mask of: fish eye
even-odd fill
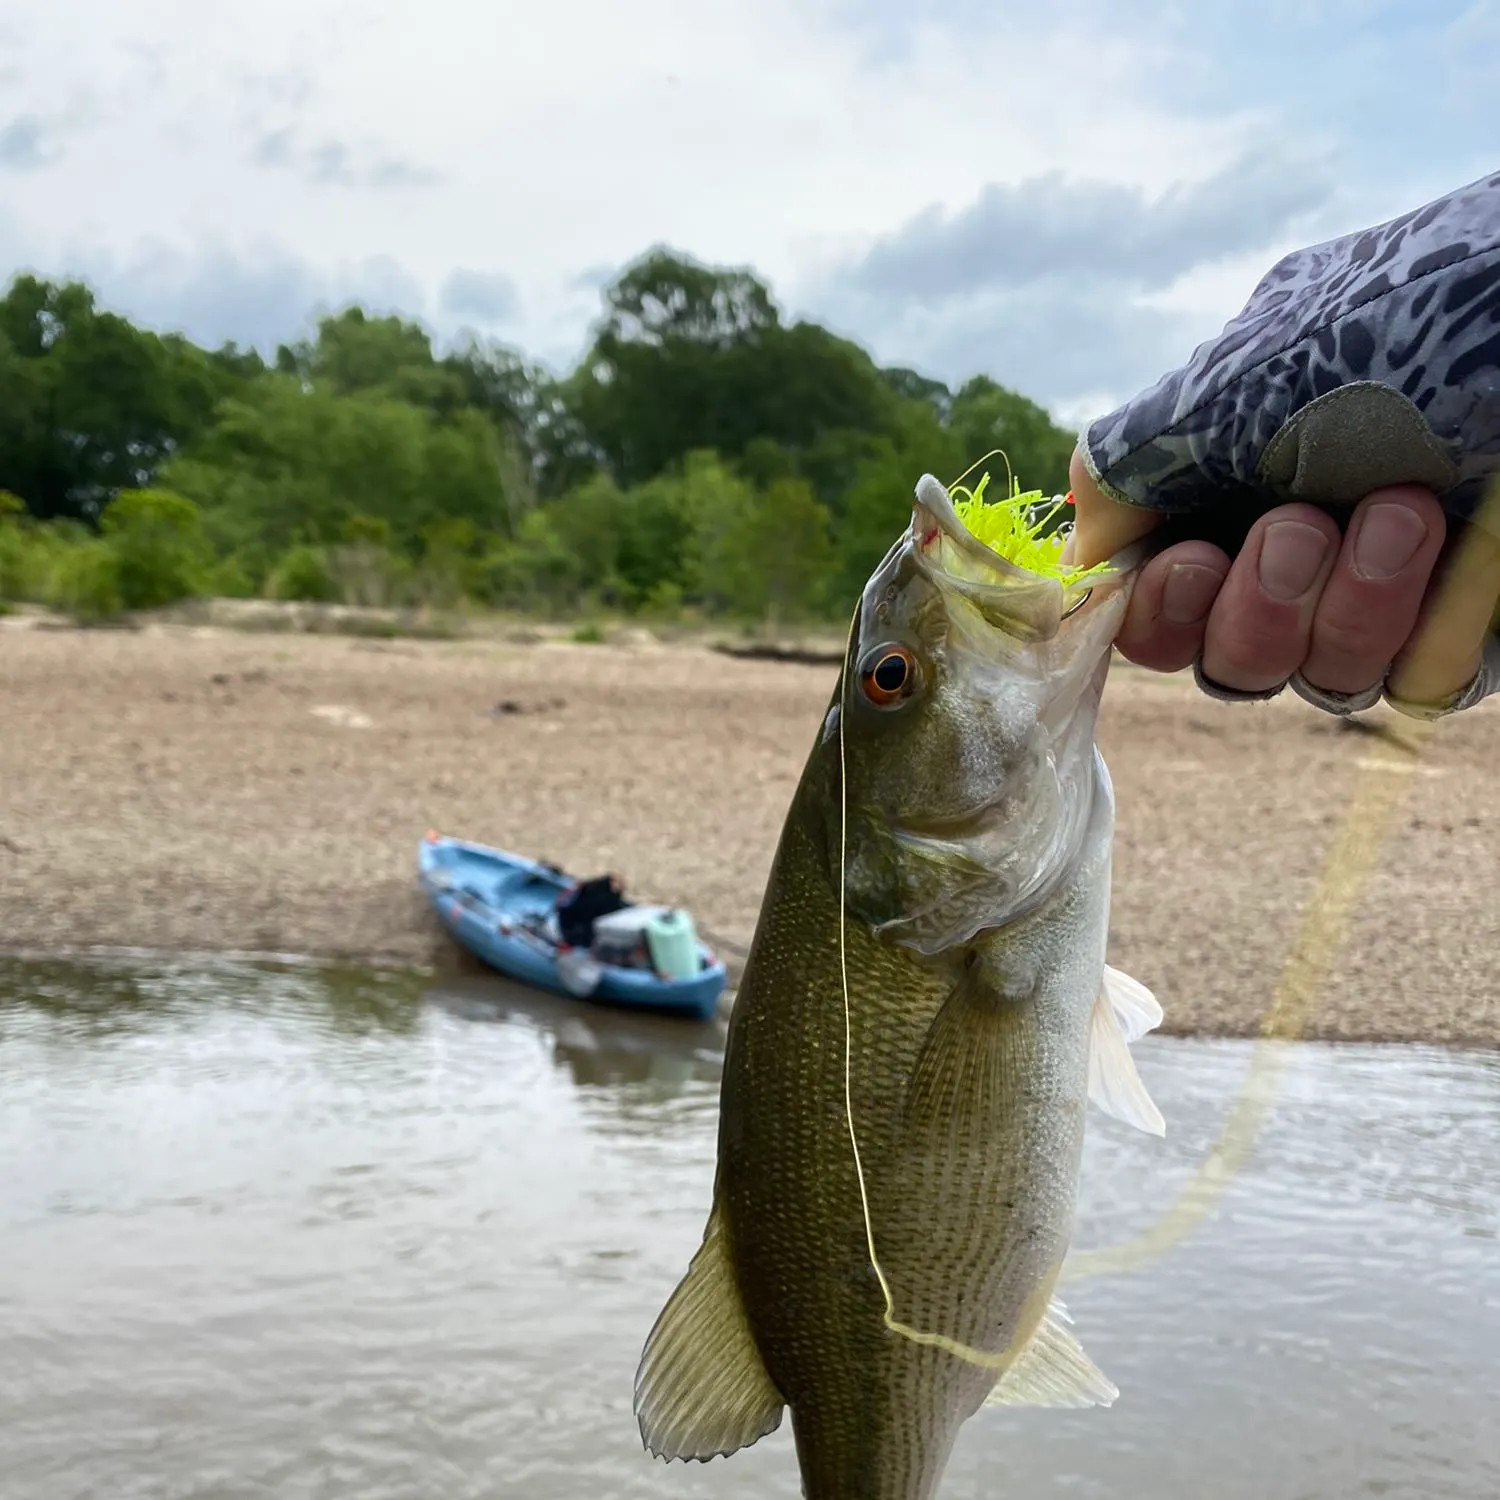
[[[906,647],[896,643],[886,643],[867,652],[860,665],[859,674],[860,687],[867,701],[879,708],[891,708],[910,697],[917,687],[919,675],[915,655]]]

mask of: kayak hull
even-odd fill
[[[557,896],[574,884],[573,877],[554,868],[489,846],[431,834],[419,848],[419,879],[443,926],[457,942],[480,960],[508,977],[549,992],[579,999],[562,981],[555,945],[539,928],[555,909]],[[714,1015],[728,980],[724,965],[700,941],[698,973],[681,980],[664,979],[649,970],[601,964],[598,984],[586,998],[590,1002],[707,1019]]]

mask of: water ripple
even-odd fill
[[[31,964],[0,969],[0,1311],[7,1357],[0,1364],[0,1463],[5,1500],[434,1500],[798,1496],[787,1430],[727,1463],[661,1466],[642,1455],[629,1402],[640,1341],[699,1239],[711,1183],[722,1028],[648,1023],[473,982],[426,995],[401,976],[143,962],[123,971]],[[1500,1493],[1495,1350],[1500,1347],[1499,1057],[1419,1048],[1297,1048],[1256,1153],[1198,1232],[1153,1264],[1069,1287],[1079,1337],[1124,1393],[1110,1412],[985,1411],[960,1436],[943,1495],[1245,1500],[1395,1496],[1471,1500]],[[1246,1044],[1150,1040],[1141,1047],[1142,1072],[1170,1122],[1165,1143],[1092,1117],[1081,1193],[1078,1244],[1108,1246],[1146,1230],[1182,1189],[1215,1139],[1250,1062]]]

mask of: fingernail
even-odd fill
[[[1289,520],[1273,523],[1264,534],[1259,561],[1259,579],[1264,592],[1274,599],[1288,602],[1298,599],[1309,590],[1322,568],[1328,549],[1328,541],[1321,530],[1304,523]]]
[[[1372,506],[1364,515],[1353,547],[1353,562],[1356,570],[1366,579],[1387,579],[1397,574],[1410,562],[1427,537],[1428,527],[1422,517],[1408,507],[1396,504],[1382,503]]]
[[[1200,565],[1181,563],[1172,565],[1162,588],[1161,615],[1169,623],[1183,626],[1196,624],[1206,617],[1216,598],[1224,580],[1224,575],[1214,569]]]

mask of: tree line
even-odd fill
[[[711,267],[656,249],[608,285],[587,355],[559,377],[511,347],[473,337],[441,353],[418,323],[353,307],[320,320],[314,338],[278,347],[272,360],[232,344],[209,351],[178,335],[152,333],[99,306],[89,286],[17,276],[0,302],[0,601],[40,601],[93,618],[199,595],[338,601],[369,605],[462,604],[558,615],[586,609],[790,620],[842,614],[907,518],[914,481],[926,470],[953,480],[975,459],[999,447],[1027,488],[1064,489],[1072,440],[1036,403],[980,374],[955,390],[906,368],[881,368],[864,349],[814,322],[785,320],[765,283],[745,269]]]

